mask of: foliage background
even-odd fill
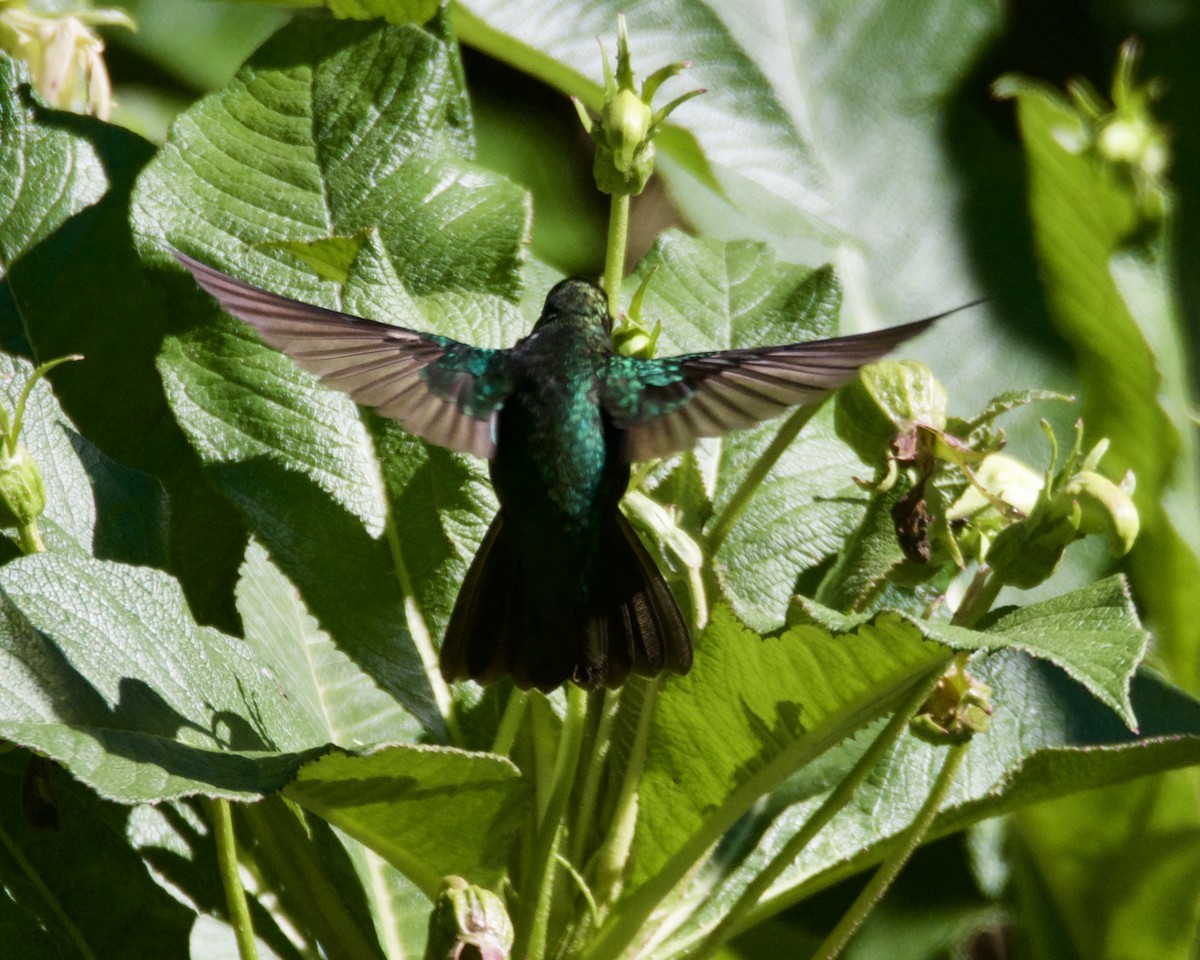
[[[980,295],[990,302],[930,336],[921,354],[947,386],[954,411],[969,412],[1003,389],[1050,388],[1082,395],[1092,436],[1113,436],[1118,462],[1136,466],[1146,534],[1128,562],[1137,600],[1156,637],[1151,662],[1181,688],[1200,694],[1200,574],[1195,426],[1186,420],[1198,354],[1200,215],[1200,13],[1187,1],[951,2],[930,13],[885,0],[711,4],[682,0],[615,5],[467,0],[457,11],[476,123],[477,161],[533,190],[533,254],[564,273],[598,274],[603,253],[604,206],[590,187],[590,148],[557,85],[585,89],[596,84],[594,35],[609,36],[618,8],[628,16],[642,71],[682,57],[698,62],[692,77],[712,91],[693,103],[663,146],[661,181],[634,208],[643,251],[661,227],[681,222],[709,237],[765,240],[782,259],[834,264],[845,289],[843,330],[922,316]],[[1193,957],[1200,910],[1200,782],[1186,769],[1035,806],[923,851],[855,947],[854,957],[949,956],[966,942],[983,957],[1003,915],[1016,918],[1025,956]],[[1058,86],[1078,75],[1107,91],[1117,47],[1131,33],[1145,41],[1143,74],[1167,81],[1158,111],[1172,138],[1174,208],[1164,246],[1166,309],[1139,314],[1132,328],[1090,308],[1071,286],[1101,283],[1056,256],[1074,241],[1045,204],[1065,194],[1061,181],[1043,191],[1024,151],[1013,105],[990,95],[992,81],[1014,70]],[[109,58],[123,122],[158,141],[174,112],[227,80],[246,56],[290,15],[272,7],[187,0],[147,0],[129,5],[140,32],[111,32]],[[854,890],[852,879],[749,934],[736,948],[744,956],[774,956],[827,926]],[[148,468],[141,453],[154,419],[111,424],[88,417],[78,372],[63,369],[54,384],[90,439],[115,460]],[[200,620],[236,630],[231,589],[242,554],[230,549],[228,566],[183,577]],[[1046,456],[1033,420],[1047,414],[1064,433],[1073,412],[1038,409],[1009,425],[1017,453],[1039,467]],[[95,292],[97,318],[117,324],[137,300],[103,301],[105,262],[95,261],[71,282]],[[1051,593],[1094,579],[1108,564],[1101,550],[1076,548]],[[129,138],[104,159],[140,167],[153,151]],[[1163,383],[1137,379],[1136,358],[1145,356],[1167,376]],[[220,509],[200,502],[191,513],[198,526]],[[94,211],[91,230],[120,215],[111,207]],[[210,535],[237,541],[240,532],[218,522]]]

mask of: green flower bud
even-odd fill
[[[471,885],[463,877],[452,876],[445,878],[430,918],[425,960],[508,960],[512,950],[514,930],[503,901],[489,890]]]
[[[1118,557],[1125,555],[1132,547],[1139,531],[1139,514],[1130,496],[1110,480],[1093,471],[1083,470],[1071,478],[1055,496],[1050,505],[1049,514],[1052,518],[1070,517],[1080,535],[1101,534],[1107,538],[1111,556]]]
[[[1027,516],[1034,510],[1044,482],[1042,477],[1022,462],[1005,454],[992,453],[983,460],[973,473],[974,483],[968,486],[947,512],[948,521],[967,520],[998,529],[1011,520],[1011,511],[1004,511],[1002,504]]]
[[[604,100],[598,120],[594,122],[579,101],[574,101],[583,126],[595,142],[596,150],[593,170],[597,186],[602,192],[617,196],[633,196],[641,193],[653,172],[655,156],[654,137],[667,116],[681,104],[704,90],[691,91],[654,112],[651,101],[662,82],[682,71],[687,64],[672,64],[657,71],[644,82],[640,95],[636,92],[624,16],[618,16],[618,57],[615,77],[603,46],[602,52],[605,81]]]
[[[921,738],[934,743],[963,743],[978,733],[984,733],[989,729],[992,710],[990,700],[992,689],[971,676],[960,664],[956,664],[939,682],[933,692],[910,724],[912,731]]]
[[[653,113],[649,105],[645,104],[633,90],[619,90],[616,95],[607,101],[601,113],[600,125],[611,153],[612,161],[618,171],[625,174],[633,172],[639,156],[647,151],[651,151],[651,168],[647,173],[652,172],[652,160],[653,146],[648,139],[653,120]]]
[[[14,451],[10,456],[7,443],[0,443],[0,527],[26,527],[44,511],[46,503],[44,483],[40,469],[22,442],[17,440]]]

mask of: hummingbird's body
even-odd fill
[[[687,672],[693,659],[686,621],[656,566],[620,511],[631,463],[690,448],[700,436],[716,436],[820,399],[936,318],[868,334],[800,344],[644,359],[614,354],[605,293],[587,281],[566,280],[553,287],[533,332],[506,351],[477,348],[442,337],[337,313],[254,288],[177,252],[178,258],[227,311],[253,325],[262,338],[332,385],[435,444],[487,458],[500,507],[466,575],[441,648],[441,669],[447,680],[473,678],[485,683],[510,674],[519,686],[550,690],[569,680],[584,686],[619,686],[630,673]]]

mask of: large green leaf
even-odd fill
[[[1113,714],[1053,666],[1007,651],[977,660],[971,670],[993,689],[992,729],[976,738],[929,838],[957,831],[970,824],[1047,799],[1200,762],[1200,704],[1149,674],[1136,677],[1130,697],[1141,724],[1141,734],[1132,734]],[[928,793],[946,749],[906,735],[880,764],[851,801],[784,872],[745,923],[754,923],[886,857]],[[663,955],[678,955],[723,914],[734,897],[784,845],[824,799],[839,774],[860,755],[877,726],[803,772],[778,791],[747,832],[755,836],[749,852],[735,850],[725,855],[727,877],[714,887],[696,891],[705,901]]]
[[[627,892],[638,908],[615,923],[615,929],[636,922],[640,913],[672,888],[690,868],[757,800],[821,756],[808,778],[826,789],[835,769],[842,775],[866,741],[847,740],[893,706],[920,678],[939,669],[950,657],[948,645],[968,649],[1018,649],[1032,647],[1072,668],[1128,718],[1128,680],[1144,650],[1145,638],[1120,581],[1113,580],[1085,591],[1000,617],[985,632],[931,625],[893,613],[847,617],[807,604],[805,618],[778,637],[763,639],[739,626],[726,609],[720,607],[697,647],[696,665],[690,675],[663,684],[639,793],[638,822],[630,854]],[[989,757],[991,788],[1030,753],[1025,743],[980,737],[981,753],[997,742],[1008,752],[1002,761]],[[903,807],[911,818],[932,779],[917,788],[908,783]],[[825,850],[830,837],[856,851],[854,831],[844,836],[823,833],[812,849]],[[931,779],[936,766],[930,758],[914,769]],[[1115,765],[1090,775],[1119,779]]]
[[[0,568],[3,622],[0,631],[6,663],[0,695],[5,705],[0,736],[53,757],[103,796],[128,802],[153,801],[194,793],[251,799],[282,787],[309,751],[323,748],[323,731],[309,727],[261,661],[242,642],[194,622],[177,583],[159,571],[99,561],[73,552],[23,557]]]
[[[1129,686],[1135,670],[1145,654],[1149,637],[1140,625],[1123,577],[1115,576],[1070,593],[1024,607],[997,611],[980,630],[967,629],[936,621],[907,618],[925,636],[952,648],[966,651],[1019,649],[1057,664],[1111,708],[1136,732],[1136,719],[1129,701]],[[799,597],[796,604],[798,622],[812,622],[832,631],[846,632],[871,619],[868,615],[845,616]]]
[[[764,639],[742,627],[727,609],[719,606],[698,645],[695,667],[686,677],[668,680],[661,691],[639,794],[638,824],[630,854],[630,890],[648,881],[656,885],[674,883],[756,800],[808,762],[890,708],[923,677],[940,668],[951,656],[946,649],[924,639],[917,629],[890,613],[850,633],[835,635],[816,625],[795,626],[778,637]]]
[[[443,748],[393,746],[362,755],[330,754],[302,767],[296,779],[285,790],[287,796],[326,819],[387,858],[432,899],[436,895],[443,877],[454,873],[480,885],[498,887],[505,870],[517,829],[529,814],[528,787],[517,769],[504,758]]]

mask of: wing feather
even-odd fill
[[[212,295],[226,312],[250,324],[265,343],[279,350],[328,385],[349,395],[358,403],[376,408],[381,415],[398,421],[404,428],[436,445],[490,459],[495,455],[495,428],[498,412],[508,392],[503,352],[472,347],[454,340],[348,315],[278,295],[235,279],[182,253],[171,251],[177,260],[190,271],[199,286]],[[486,373],[490,390],[480,391],[478,378]]]
[[[777,416],[793,408],[818,402],[831,391],[848,383],[863,365],[881,358],[902,342],[924,331],[951,311],[930,318],[874,332],[804,343],[694,354],[650,360],[622,356],[614,357],[604,384],[603,403],[615,425],[623,431],[623,456],[630,462],[660,457],[689,448],[701,437],[717,436]]]

